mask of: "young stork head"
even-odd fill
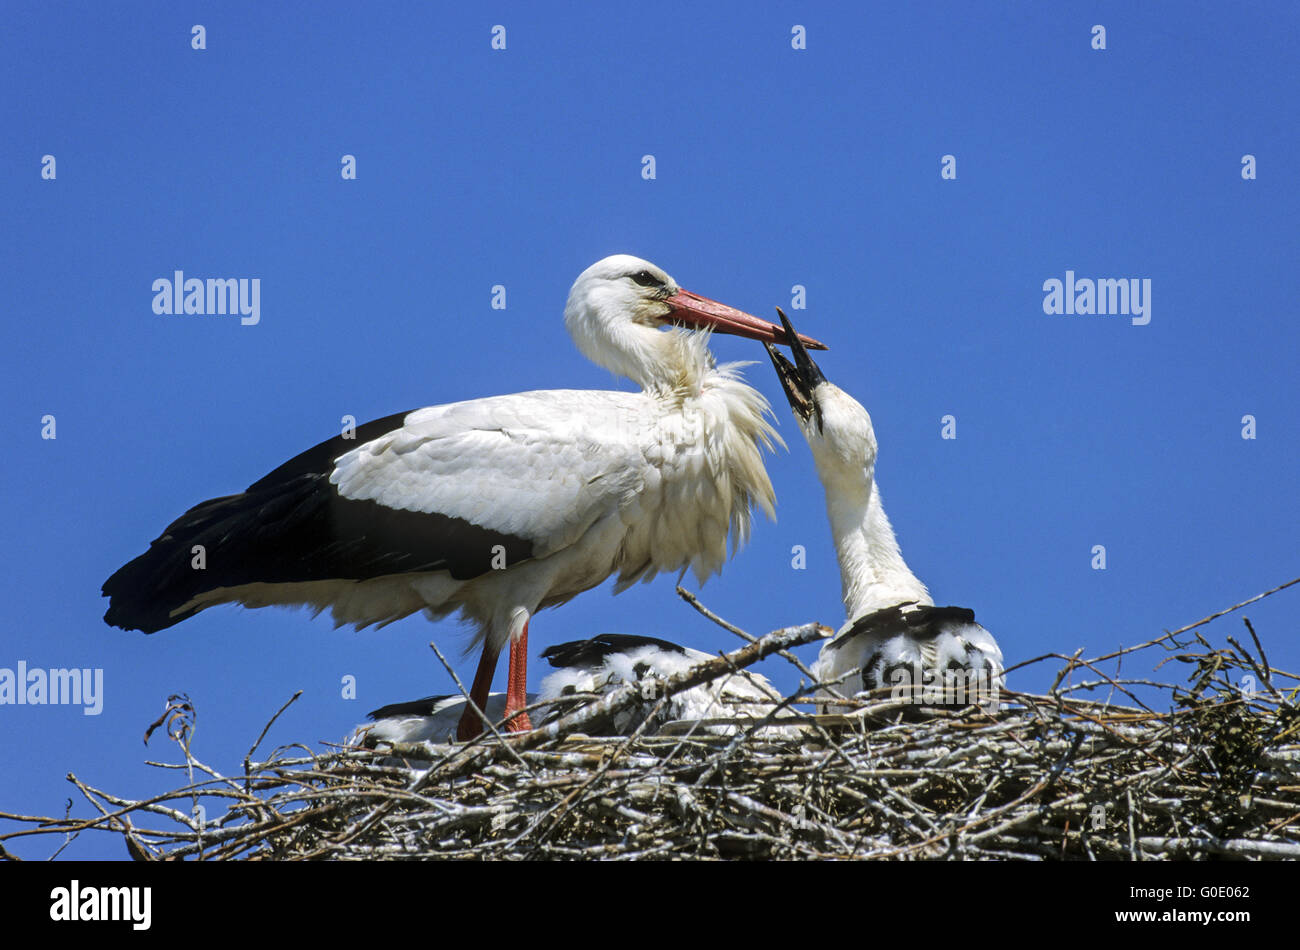
[[[793,364],[768,343],[767,348],[795,417],[812,451],[819,474],[824,484],[838,486],[842,493],[853,495],[855,487],[870,486],[877,454],[877,444],[870,415],[858,401],[827,380],[800,342],[805,338],[799,335],[791,347],[794,358]],[[795,340],[794,328],[779,306],[777,311],[787,335]]]
[[[742,336],[770,343],[790,343],[785,329],[726,305],[682,289],[670,275],[652,263],[630,255],[620,254],[607,257],[586,268],[572,285],[565,310],[565,323],[579,350],[590,360],[647,388],[679,384],[693,367],[689,366],[692,351],[680,333],[661,333],[668,325]],[[799,337],[804,346],[826,350],[826,345],[808,337]]]
[[[768,350],[796,419],[810,447],[825,494],[828,517],[840,567],[846,616],[854,618],[874,610],[906,602],[931,603],[926,587],[907,567],[884,509],[875,482],[877,444],[870,415],[856,399],[828,381],[797,340],[792,344],[793,364],[769,345]],[[776,309],[788,334],[794,330],[783,311]]]

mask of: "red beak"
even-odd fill
[[[709,328],[718,333],[731,334],[771,343],[781,343],[789,345],[789,338],[784,328],[721,303],[698,295],[683,289],[665,301],[673,308],[668,315],[669,321],[694,329]],[[828,350],[826,345],[812,338],[798,334],[798,338],[807,349]]]

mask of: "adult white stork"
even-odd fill
[[[975,621],[973,611],[962,607],[936,607],[925,585],[908,568],[882,504],[874,472],[878,445],[869,413],[858,401],[827,380],[797,340],[792,343],[795,366],[771,346],[767,347],[797,421],[811,449],[825,495],[828,517],[840,568],[846,622],[834,638],[823,645],[812,671],[822,682],[840,681],[849,694],[886,687],[906,689],[906,698],[929,706],[994,705],[1003,677],[1003,655],[991,634]],[[777,308],[787,333],[794,333],[789,319]]]
[[[470,696],[483,708],[501,648],[510,642],[506,711],[511,731],[531,729],[524,709],[528,623],[536,610],[561,604],[617,573],[619,590],[662,571],[693,572],[701,582],[722,568],[729,536],[734,550],[748,533],[751,504],[773,516],[773,491],[758,450],[780,440],[769,423],[767,400],[741,380],[736,364],[716,365],[707,347],[708,334],[661,329],[671,325],[787,343],[781,327],[682,289],[663,269],[630,255],[614,255],[586,268],[570,289],[564,320],[578,348],[594,362],[641,385],[640,392],[557,390],[496,396],[391,415],[359,427],[352,438],[334,437],[284,463],[241,493],[200,503],[171,524],[146,552],[119,569],[104,583],[108,624],[153,634],[216,604],[300,606],[331,611],[336,625],[383,625],[422,610],[434,621],[458,610],[478,627],[472,643],[483,648]],[[482,725],[467,707],[457,734],[463,739],[476,735]],[[192,567],[199,546],[205,551],[205,569]]]

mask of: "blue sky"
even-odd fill
[[[1149,638],[1298,576],[1296,263],[1300,258],[1296,100],[1299,14],[1292,3],[1143,5],[1104,3],[833,7],[811,4],[628,7],[497,4],[487,13],[410,3],[330,14],[318,4],[30,4],[11,8],[4,44],[0,200],[4,208],[4,438],[13,453],[0,475],[7,507],[1,666],[103,668],[104,708],[97,717],[68,706],[0,706],[0,811],[61,813],[70,772],[118,794],[145,796],[171,780],[142,761],[175,758],[165,739],[139,740],[171,692],[185,691],[198,706],[197,756],[232,772],[268,717],[297,689],[305,691],[266,742],[338,740],[374,706],[453,689],[427,642],[459,658],[464,630],[415,618],[359,634],[301,612],[218,608],[149,638],[104,626],[100,584],[193,503],[240,490],[295,453],[337,433],[343,414],[363,420],[425,405],[535,388],[627,388],[575,351],[560,320],[567,289],[582,268],[611,252],[632,252],[662,265],[685,287],[765,317],[807,287],[797,326],[831,344],[821,367],[872,411],[880,447],[877,476],[906,557],[940,602],[972,606],[1013,663],[1047,651],[1099,653]],[[701,591],[708,606],[755,633],[806,620],[840,623],[839,580],[813,464],[757,343],[719,337],[720,358],[759,360],[748,376],[772,401],[790,450],[769,458],[780,521],[757,520],[752,543]],[[613,599],[608,584],[533,622],[532,648],[606,631],[654,634],[713,651],[735,642],[681,603],[664,577]],[[154,314],[152,282],[181,269],[189,276],[260,278],[261,320]],[[1044,282],[1076,276],[1151,280],[1151,319],[1043,313]],[[1299,586],[1247,609],[1278,667],[1300,669]],[[66,854],[124,858],[118,839],[81,839]],[[1055,670],[1036,666],[1011,685],[1041,691]],[[1208,628],[1215,641],[1244,630],[1235,616]],[[191,50],[192,25],[205,25],[207,49]],[[795,675],[779,662],[767,669],[787,689]],[[506,50],[489,48],[494,24],[506,26]],[[1106,26],[1106,50],[1091,49],[1093,24]],[[358,699],[339,698],[346,675],[357,677]],[[357,180],[339,176],[345,154],[356,156]],[[793,546],[807,547],[807,569],[791,569]],[[508,288],[505,311],[490,308],[496,284]],[[806,27],[806,50],[791,49],[793,25]],[[53,846],[39,841],[13,850],[41,857]],[[940,177],[943,155],[956,157],[956,179]],[[1255,155],[1257,178],[1243,180],[1242,156]],[[42,156],[55,156],[56,179],[42,180]],[[655,180],[642,178],[642,156],[655,155]],[[46,414],[55,416],[57,439],[40,437]],[[1243,415],[1255,417],[1256,439],[1242,439]],[[1106,570],[1091,568],[1097,544],[1106,546]],[[940,438],[950,413],[958,438]]]

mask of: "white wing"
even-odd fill
[[[408,415],[403,426],[338,457],[330,480],[345,499],[371,500],[390,508],[457,517],[490,530],[523,538],[532,543],[534,556],[546,556],[575,542],[596,520],[628,503],[644,488],[649,466],[637,437],[647,402],[642,394],[569,390],[548,390],[500,396],[421,409]]]

